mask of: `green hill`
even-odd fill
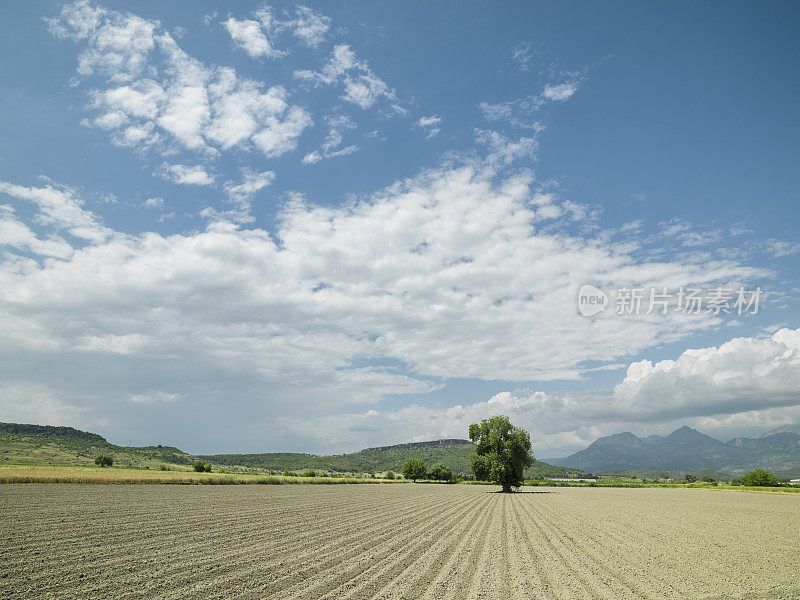
[[[421,458],[429,468],[440,461],[456,473],[470,474],[469,457],[474,448],[472,441],[457,439],[443,439],[434,441],[409,443],[365,449],[354,453],[338,455],[319,456],[308,454],[288,453],[207,455],[199,457],[215,464],[246,466],[250,468],[269,470],[281,470],[286,469],[294,471],[309,469],[337,472],[353,472],[364,473],[393,471],[399,473],[404,462],[412,456]],[[526,478],[540,475],[548,477],[566,477],[580,472],[575,469],[554,466],[535,460],[533,465],[526,473]]]
[[[455,439],[410,443],[371,448],[348,454],[322,456],[300,453],[282,453],[191,455],[173,447],[161,446],[132,447],[112,445],[100,435],[65,427],[0,423],[0,464],[92,465],[98,455],[109,454],[114,457],[115,465],[122,466],[157,468],[162,464],[187,467],[199,458],[220,467],[235,470],[281,471],[315,470],[336,473],[381,473],[390,470],[400,473],[404,461],[413,456],[421,458],[429,468],[440,461],[456,473],[470,474],[469,457],[474,445],[467,440]],[[526,472],[526,476],[566,477],[580,472],[571,468],[554,466],[535,460],[533,467]]]
[[[118,446],[110,443],[100,435],[79,430],[69,427],[63,427],[5,423],[0,423],[0,464],[83,465],[93,465],[96,457],[102,454],[109,454],[113,456],[116,465],[121,466],[160,468],[160,464],[183,465],[190,465],[194,458],[176,448],[160,446],[130,447]]]

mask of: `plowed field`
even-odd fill
[[[0,599],[253,598],[317,599],[376,598],[397,599],[540,598],[544,599],[709,598],[800,598],[800,497],[671,489],[527,488],[521,494],[503,495],[486,486],[405,484],[376,486],[175,486],[38,484],[0,484]]]

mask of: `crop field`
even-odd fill
[[[9,465],[0,465],[0,484],[17,483],[85,483],[134,484],[203,484],[218,485],[241,484],[378,484],[391,482],[379,479],[344,477],[302,477],[245,473],[200,473],[189,470],[171,471],[161,471],[138,469],[85,467],[75,466]]]
[[[503,496],[488,486],[447,485],[207,486],[36,484],[0,484],[0,599],[123,598],[445,599],[492,598],[533,599],[718,598],[800,598],[800,500],[797,496],[672,489],[564,488],[523,488],[524,493]]]

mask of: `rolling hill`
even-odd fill
[[[65,427],[0,423],[0,464],[92,465],[99,454],[111,454],[118,466],[158,468],[162,465],[174,465],[186,468],[199,458],[217,466],[239,470],[280,471],[320,470],[335,473],[366,473],[392,471],[400,472],[404,461],[413,456],[421,458],[429,468],[440,461],[456,473],[466,474],[470,472],[468,458],[474,447],[470,441],[458,439],[447,439],[370,448],[347,454],[323,456],[301,453],[279,453],[192,455],[173,447],[163,446],[130,447],[111,444],[100,435]],[[526,472],[526,476],[566,477],[579,472],[574,469],[535,461],[533,467]]]
[[[607,472],[621,472],[637,470],[659,470],[676,472],[697,471],[712,471],[737,475],[755,468],[764,468],[784,477],[798,477],[800,473],[800,435],[787,428],[753,438],[739,438],[723,442],[684,425],[665,437],[656,435],[640,438],[629,432],[625,432],[599,438],[585,449],[564,458],[546,459],[554,464],[592,471]]]
[[[444,439],[434,441],[410,443],[364,449],[354,453],[338,455],[318,456],[309,454],[281,453],[216,455],[199,456],[204,460],[208,460],[215,464],[230,465],[237,465],[266,470],[290,470],[313,469],[335,472],[384,472],[390,470],[399,473],[405,460],[412,456],[420,457],[429,468],[440,461],[456,473],[466,474],[470,473],[469,456],[474,447],[471,441],[458,439]],[[539,461],[534,461],[533,467],[526,471],[526,476],[566,477],[579,472],[575,469],[555,466]]]

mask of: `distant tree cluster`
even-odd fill
[[[109,467],[113,465],[113,457],[108,455],[101,455],[95,458],[95,464],[101,467],[109,466]]]
[[[755,469],[742,476],[741,481],[741,485],[752,486],[775,487],[779,486],[780,482],[775,475],[763,469]]]
[[[424,479],[445,482],[455,482],[456,478],[450,468],[442,463],[437,463],[428,471],[422,459],[416,458],[410,458],[403,465],[402,472],[405,478],[415,482],[419,479]],[[394,479],[394,475],[391,471],[387,473],[386,479]]]
[[[197,460],[193,465],[194,471],[199,472],[211,472],[212,468],[211,463],[206,463],[201,460]]]

